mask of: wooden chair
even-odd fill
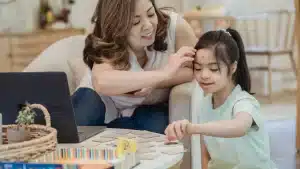
[[[247,57],[256,56],[267,56],[267,64],[260,66],[249,66],[249,69],[255,71],[267,71],[268,94],[269,101],[272,101],[272,72],[280,72],[293,71],[296,77],[297,72],[296,69],[296,64],[293,56],[294,38],[294,12],[285,10],[281,10],[277,11],[271,11],[263,13],[259,13],[251,16],[238,17],[236,21],[236,25],[238,30],[243,37]],[[290,61],[290,68],[276,68],[272,67],[272,56],[287,56]]]
[[[24,33],[10,33],[6,34],[9,45],[9,52],[8,56],[10,64],[10,71],[21,71],[37,56],[44,50],[52,44],[57,41],[66,37],[68,37],[74,35],[84,34],[84,30],[82,29],[63,29],[59,30],[44,30],[32,32]]]

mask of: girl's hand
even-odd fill
[[[179,120],[181,121],[176,121],[172,123],[166,128],[165,132],[168,141],[180,140],[185,136],[189,134],[188,130],[191,123],[187,120]]]
[[[176,75],[177,71],[185,64],[194,60],[194,56],[196,52],[196,49],[192,48],[193,47],[183,46],[185,47],[181,47],[174,55],[170,56],[167,65],[163,68],[163,72],[164,71],[167,73],[168,77],[172,78],[172,77]]]
[[[153,88],[151,87],[148,88],[144,88],[134,93],[135,96],[140,96],[144,97],[149,95],[149,93],[150,95],[153,90]]]

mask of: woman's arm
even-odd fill
[[[154,86],[160,83],[168,78],[168,76],[165,72],[160,70],[152,71],[139,71],[141,72],[125,71],[115,70],[112,66],[106,63],[102,63],[104,64],[95,64],[92,70],[92,83],[95,90],[99,93],[106,95],[118,95],[137,90],[147,87]]]
[[[208,169],[208,162],[209,162],[211,158],[204,142],[203,136],[200,136],[201,152],[201,161],[202,169]]]
[[[174,55],[169,61],[165,67],[159,70],[134,72],[130,71],[115,70],[110,64],[106,63],[98,64],[94,64],[92,71],[92,83],[95,90],[99,93],[106,95],[119,95],[130,92],[138,90],[145,88],[156,86],[158,84],[175,76],[179,69],[184,63],[192,61],[194,59],[191,57],[185,56],[186,54],[193,53],[187,48],[183,48],[178,55]]]
[[[232,120],[225,120],[209,122],[201,124],[188,124],[187,128],[187,132],[190,134],[199,134],[209,136],[219,137],[228,138],[240,137],[244,136],[253,123],[253,119],[251,115],[245,112],[241,112],[236,114],[235,118]]]
[[[177,23],[176,27],[175,44],[175,50],[178,51],[181,47],[186,46],[194,47],[197,41],[197,38],[193,30],[189,24],[189,23],[184,20],[183,18],[179,17]],[[165,80],[160,83],[155,87],[159,88],[163,88],[172,87],[172,86],[192,81],[193,77],[192,62],[188,63],[190,64],[186,64],[186,66],[180,69],[175,77],[171,78],[172,79]]]

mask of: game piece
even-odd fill
[[[102,138],[91,140],[94,142],[103,143],[110,142],[114,140],[114,138],[102,137],[104,138],[100,137]]]
[[[147,154],[139,154],[138,156],[140,160],[154,160],[157,156],[158,158],[158,154],[156,153],[149,153]]]
[[[101,135],[102,138],[111,138],[115,139],[120,136],[114,133],[109,133],[107,134]]]
[[[137,151],[137,153],[152,153],[156,152],[156,149],[154,148],[149,147],[151,148],[139,148]]]
[[[181,147],[175,147],[171,149],[165,149],[161,150],[161,153],[170,155],[174,155],[186,152],[186,150],[185,150]]]
[[[132,130],[130,133],[135,135],[138,136],[149,134],[150,132],[143,130]]]
[[[162,136],[161,135],[153,133],[148,133],[150,134],[147,134],[139,136],[140,137],[146,139],[158,137]]]
[[[156,145],[149,143],[137,143],[138,149],[143,148],[148,148],[153,147]]]
[[[115,133],[121,135],[125,135],[130,133],[133,131],[126,129],[118,129],[118,131],[117,129]]]
[[[171,141],[165,141],[164,144],[166,145],[170,145],[179,144],[179,141],[178,140],[175,140]]]
[[[121,136],[129,139],[133,139],[137,137],[136,136],[130,133],[126,135]]]
[[[165,142],[166,140],[166,138],[162,137],[156,137],[147,139],[145,139],[149,142]]]

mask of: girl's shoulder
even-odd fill
[[[256,106],[260,107],[260,104],[258,100],[251,94],[241,89],[241,88],[239,85],[237,86],[236,87],[232,93],[232,96],[230,98],[232,103],[235,104],[237,102],[241,101],[245,102],[249,102],[249,104],[252,104]]]

